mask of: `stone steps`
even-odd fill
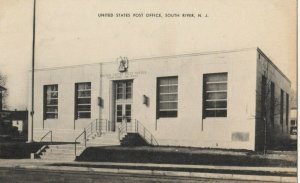
[[[73,144],[62,144],[58,145],[48,145],[48,147],[45,151],[40,154],[40,158],[44,160],[56,160],[71,161],[75,160],[75,145]],[[87,140],[87,147],[102,146],[115,146],[120,145],[119,136],[118,138],[118,133],[104,133],[106,134],[101,134],[101,136],[98,134],[94,134],[90,136]],[[77,156],[81,154],[81,153],[87,148],[81,143],[76,145],[76,147],[77,153],[76,151]]]
[[[60,145],[48,145],[48,147],[45,151],[40,154],[40,158],[44,160],[56,160],[71,161],[75,160],[75,145],[73,144],[64,144]],[[82,144],[78,144],[76,148],[77,150],[77,154],[78,154],[82,153],[85,149],[85,148]]]

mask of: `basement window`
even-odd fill
[[[58,85],[45,85],[44,88],[44,119],[57,119],[58,117]]]
[[[75,119],[86,118],[90,118],[91,116],[91,82],[87,82],[83,83],[76,83],[75,86]]]
[[[216,73],[212,74],[204,74],[203,79],[203,109],[203,118],[210,117],[227,117],[227,73]]]

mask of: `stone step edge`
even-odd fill
[[[15,168],[19,168],[30,169],[36,171],[42,171],[47,170],[59,172],[68,171],[81,172],[85,172],[94,173],[101,172],[119,174],[133,174],[143,176],[141,175],[160,176],[178,177],[193,178],[207,178],[216,179],[237,180],[260,181],[264,181],[268,182],[272,181],[277,182],[297,182],[297,177],[292,176],[288,177],[284,176],[277,176],[255,175],[233,174],[210,173],[193,172],[173,171],[151,170],[138,170],[126,169],[122,169],[114,168],[116,169],[106,168],[99,168],[83,167],[77,168],[79,167],[65,166],[38,166],[26,165],[22,165]]]

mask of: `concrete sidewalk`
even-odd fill
[[[100,172],[105,173],[126,174],[158,176],[185,177],[218,179],[233,180],[265,181],[276,182],[297,182],[297,168],[287,167],[256,167],[222,166],[200,165],[185,165],[163,164],[128,163],[91,162],[76,162],[54,161],[30,160],[25,159],[19,160],[2,160],[0,162],[0,168],[26,169],[29,170],[61,171],[85,172],[94,173]]]

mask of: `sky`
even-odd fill
[[[213,51],[258,47],[289,77],[292,83],[292,88],[296,88],[296,0],[185,0],[167,0],[163,1],[155,0],[140,1],[136,0],[114,0],[110,1],[98,0],[37,0],[36,9],[36,50],[35,58],[36,68],[41,68],[113,61],[120,56],[125,56],[129,58],[141,58]],[[9,92],[8,103],[10,109],[26,109],[28,101],[28,75],[31,68],[32,48],[33,0],[0,0],[0,72],[8,76],[7,87]],[[163,16],[167,13],[176,14],[194,13],[195,18],[174,17],[170,18]],[[113,13],[115,17],[98,17],[98,13]],[[151,13],[161,13],[162,17],[145,17]],[[116,17],[117,13],[131,14],[131,17]],[[143,13],[143,17],[133,17],[133,13]],[[206,13],[208,17],[203,17]],[[199,13],[202,17],[198,18]]]

